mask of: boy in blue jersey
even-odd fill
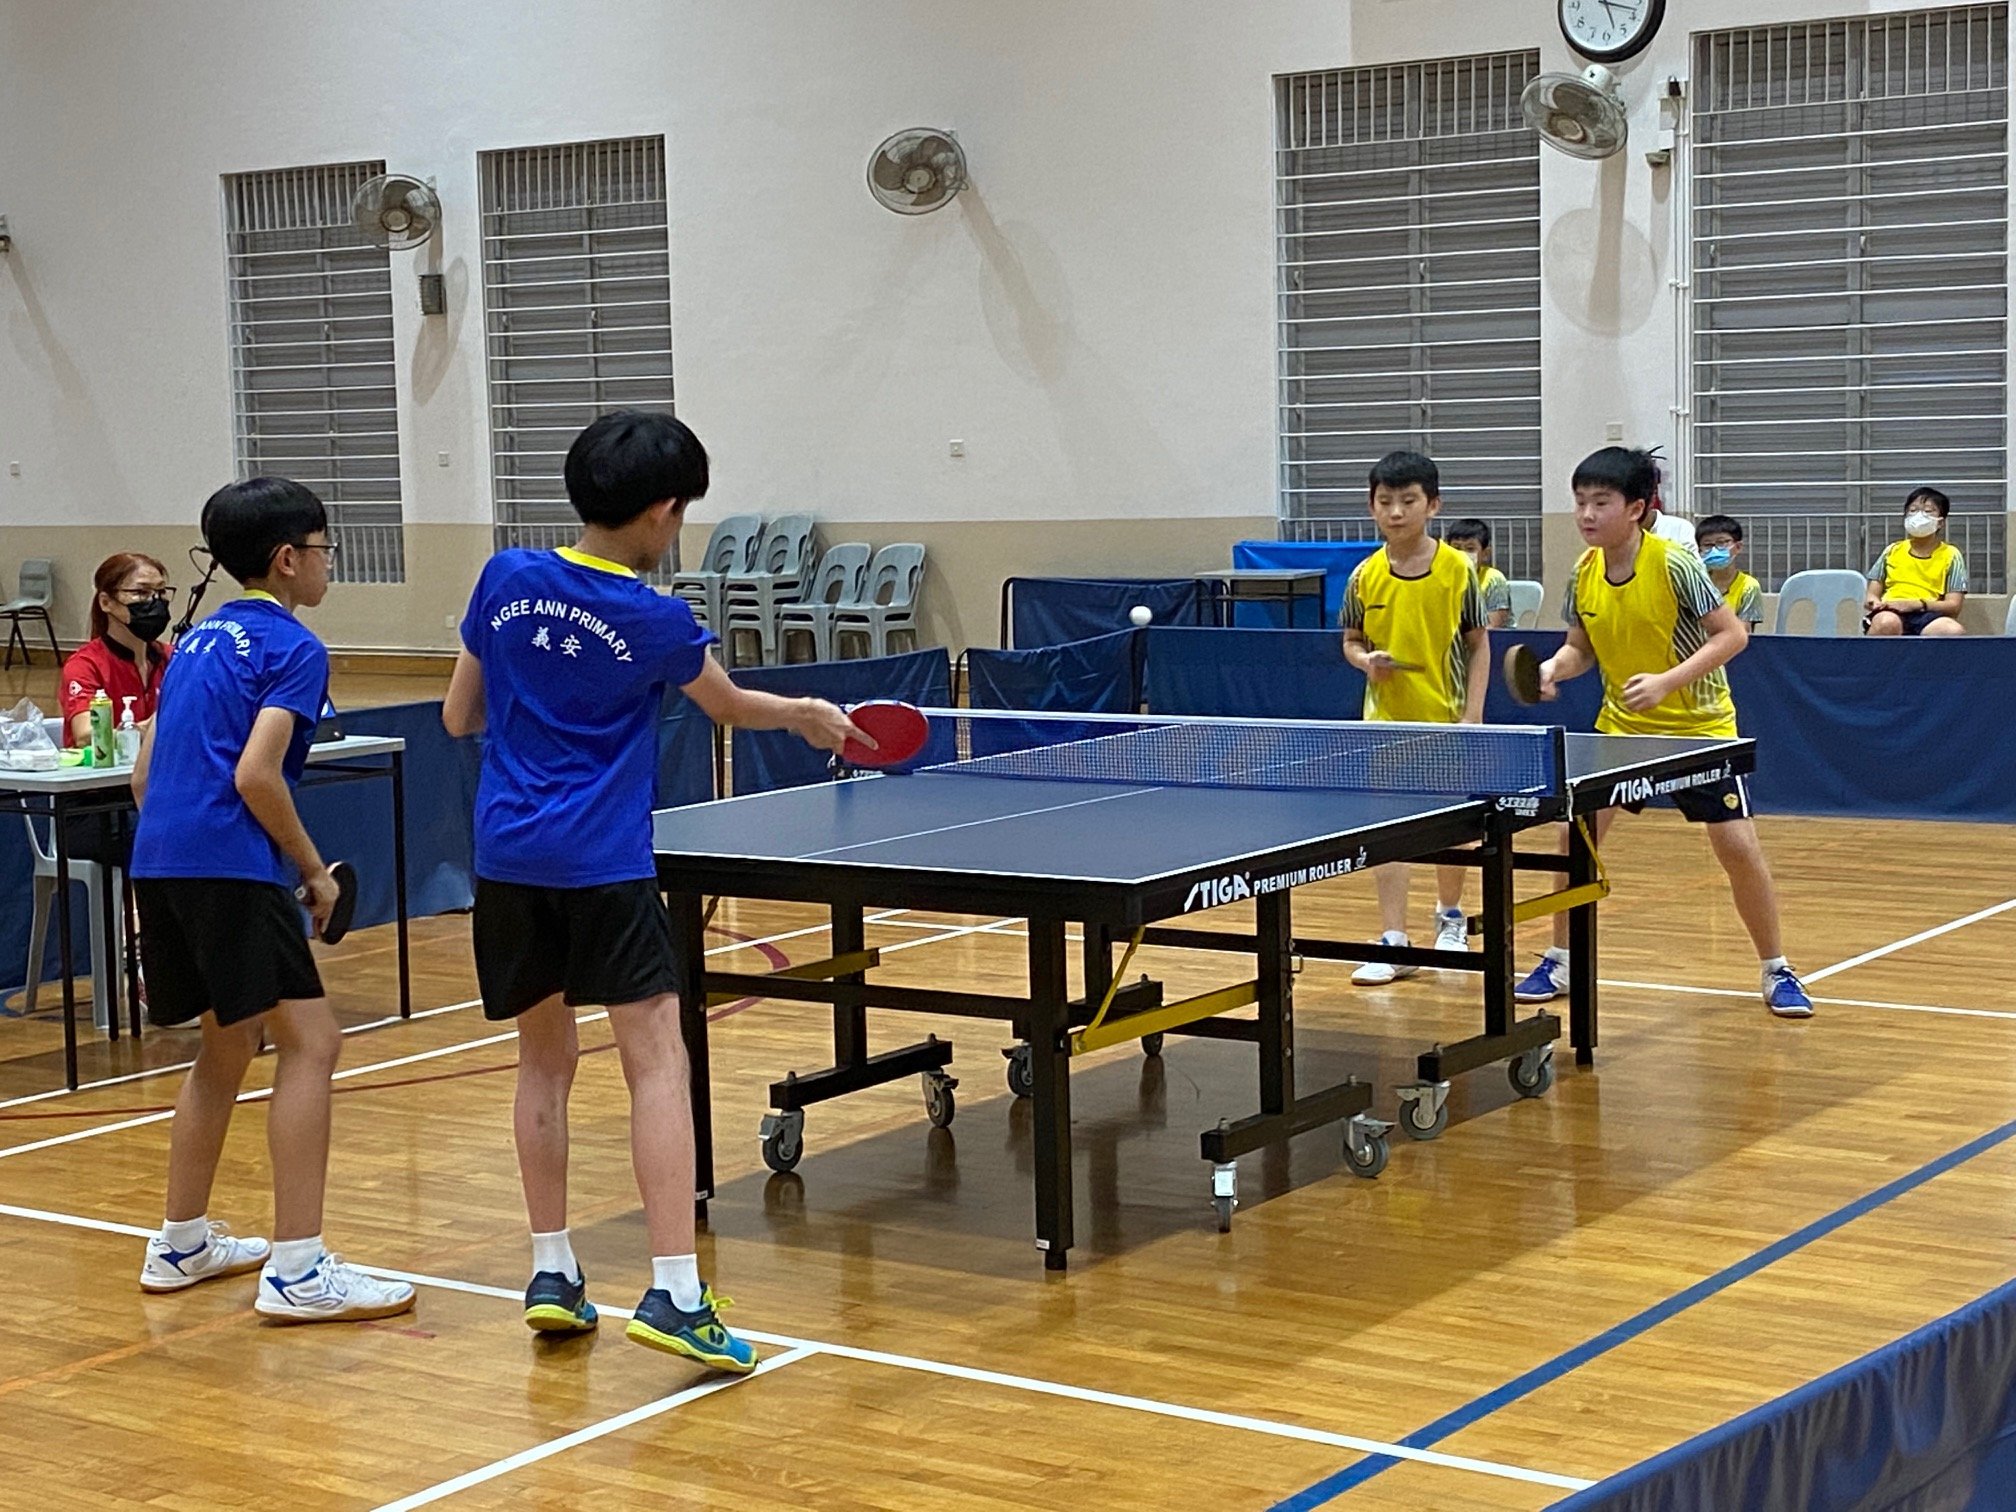
[[[176,1102],[163,1231],[149,1242],[140,1284],[151,1293],[181,1290],[207,1280],[262,1268],[255,1310],[276,1322],[310,1322],[384,1317],[413,1307],[413,1287],[370,1277],[328,1255],[320,1238],[330,1125],[330,1082],[342,1042],[311,955],[291,883],[297,874],[318,928],[335,906],[336,888],[291,799],[327,692],[328,653],[293,614],[323,601],[334,551],[322,502],[298,482],[257,477],[222,488],[204,506],[201,530],[215,561],[246,589],[180,638],[137,759],[131,784],[140,810],[131,864],[152,1019],[163,1026],[200,1020],[202,1042]],[[279,1054],[267,1124],[275,1201],[273,1241],[235,1237],[207,1218],[209,1195],[238,1092],[263,1030]]]
[[[719,1323],[721,1300],[699,1278],[695,1239],[695,1151],[688,1062],[679,1022],[679,964],[657,883],[651,830],[658,722],[665,689],[677,686],[717,723],[795,731],[817,747],[835,751],[860,733],[833,704],[740,690],[721,669],[684,600],[659,594],[641,580],[676,539],[687,503],[706,494],[709,460],[693,432],[667,414],[625,410],[603,416],[578,435],[564,462],[566,490],[583,526],[576,548],[503,551],[485,565],[470,602],[442,719],[454,736],[487,730],[477,802],[473,942],[485,1015],[517,1022],[519,1057],[514,1126],[534,1251],[524,1319],[539,1332],[581,1332],[597,1325],[567,1228],[568,1098],[578,1053],[574,1006],[606,1004],[631,1098],[631,1155],[652,1247],[653,1280],[625,1333],[631,1340],[734,1373],[754,1369],[756,1352]]]

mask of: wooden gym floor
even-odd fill
[[[42,1507],[469,1507],[1171,1508],[1201,1493],[1223,1508],[1532,1509],[1822,1374],[2016,1275],[2016,877],[1999,828],[1766,819],[1795,957],[1824,1001],[1812,1024],[1775,1023],[1753,997],[1754,963],[1700,836],[1660,813],[1617,829],[1606,928],[1604,1045],[1593,1073],[1566,1065],[1548,1098],[1522,1103],[1489,1071],[1457,1084],[1450,1131],[1433,1145],[1401,1141],[1376,1183],[1343,1171],[1333,1130],[1245,1162],[1233,1231],[1216,1233],[1196,1133],[1254,1097],[1248,1047],[1173,1038],[1160,1061],[1121,1049],[1081,1062],[1074,1077],[1081,1238],[1068,1274],[1046,1275],[1032,1245],[1027,1110],[1005,1091],[996,1026],[874,1015],[881,1045],[935,1030],[958,1043],[959,1117],[934,1131],[907,1082],[812,1109],[800,1170],[775,1178],[759,1162],[757,1128],[774,1075],[825,1063],[818,1011],[769,1002],[723,1010],[714,1035],[720,1182],[702,1262],[773,1361],[757,1378],[724,1387],[622,1340],[615,1315],[597,1339],[545,1345],[517,1320],[528,1257],[509,1135],[512,1041],[473,1010],[466,918],[425,920],[416,932],[416,1020],[356,1032],[339,1085],[328,1236],[346,1254],[421,1281],[417,1315],[380,1324],[280,1331],[253,1321],[249,1280],[148,1298],[134,1278],[157,1208],[182,1033],[87,1048],[86,1076],[111,1084],[65,1096],[49,1018],[0,1021],[0,1268],[15,1299],[0,1353],[14,1495]],[[587,1022],[574,1114],[575,1241],[605,1312],[631,1304],[649,1278],[617,1065],[601,1021]],[[1390,1088],[1425,1042],[1475,1027],[1460,981],[1425,975],[1375,993],[1350,988],[1345,967],[1312,962],[1297,989],[1306,1077],[1346,1063]],[[1004,990],[1022,967],[1015,923],[903,914],[873,927],[894,980]],[[825,940],[809,910],[724,904],[713,945],[746,961],[816,958]],[[368,931],[328,954],[326,976],[346,1023],[381,1021],[393,996],[389,930]],[[239,1112],[212,1213],[257,1233],[269,1214],[260,1101]],[[1300,927],[1364,936],[1373,921],[1363,881],[1298,893]],[[1141,961],[1176,989],[1214,986],[1230,960],[1159,950]],[[1392,1461],[1363,1459],[1440,1421]]]

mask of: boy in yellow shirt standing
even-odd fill
[[[1738,726],[1724,666],[1747,645],[1748,632],[1693,553],[1645,531],[1642,523],[1657,480],[1656,465],[1648,453],[1610,446],[1584,460],[1573,476],[1576,524],[1588,547],[1578,562],[1562,611],[1569,628],[1563,647],[1540,665],[1542,698],[1555,698],[1558,685],[1600,664],[1605,694],[1595,727],[1599,733],[1734,738]],[[1813,1005],[1782,952],[1774,882],[1751,817],[1747,786],[1740,776],[1722,782],[1674,793],[1674,802],[1688,821],[1705,826],[1714,854],[1730,880],[1733,901],[1760,957],[1761,995],[1774,1016],[1810,1018]],[[1519,1002],[1543,1002],[1565,993],[1568,984],[1567,913],[1555,915],[1555,943],[1514,993]],[[1617,812],[1608,808],[1593,815],[1598,848]]]
[[[1889,546],[1868,571],[1869,590],[1865,602],[1866,632],[1876,636],[1964,635],[1959,616],[1968,586],[1964,556],[1942,537],[1951,500],[1936,488],[1920,487],[1908,497],[1905,508],[1906,538]]]
[[[1385,544],[1354,571],[1345,591],[1342,614],[1344,656],[1367,677],[1363,717],[1372,721],[1449,724],[1481,722],[1488,677],[1489,650],[1482,599],[1472,562],[1466,554],[1431,537],[1426,529],[1441,505],[1436,463],[1417,452],[1396,451],[1380,459],[1369,473],[1370,511]],[[1374,870],[1385,944],[1403,947],[1410,943],[1405,930],[1410,867],[1392,863]],[[1438,867],[1437,949],[1467,950],[1467,918],[1461,904],[1464,868]],[[1383,985],[1413,974],[1419,968],[1369,961],[1352,974],[1355,985]]]

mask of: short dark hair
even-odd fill
[[[1922,486],[1915,489],[1907,496],[1906,506],[1907,512],[1911,505],[1921,500],[1930,504],[1936,511],[1942,520],[1949,517],[1951,505],[1950,498],[1943,491],[1927,486]]]
[[[199,523],[206,545],[218,564],[241,584],[268,574],[275,552],[284,545],[303,545],[310,534],[328,530],[327,512],[321,499],[304,485],[290,479],[262,476],[235,482],[216,491],[203,507]]]
[[[1368,491],[1375,491],[1381,487],[1399,490],[1418,485],[1429,498],[1439,498],[1439,471],[1434,461],[1421,453],[1405,450],[1396,450],[1385,455],[1372,466],[1368,480]]]
[[[1696,523],[1695,530],[1696,539],[1713,534],[1725,535],[1736,542],[1742,542],[1745,537],[1744,528],[1738,520],[1725,514],[1713,514],[1702,518]]]
[[[1484,550],[1489,550],[1492,543],[1492,535],[1489,525],[1484,521],[1472,517],[1451,522],[1443,531],[1443,539],[1451,544],[1474,543]]]
[[[620,527],[665,499],[688,501],[705,496],[709,482],[708,455],[699,440],[684,423],[661,411],[619,410],[600,416],[577,435],[563,464],[566,491],[576,513],[586,524]]]
[[[1611,489],[1620,493],[1626,501],[1639,500],[1651,504],[1659,493],[1659,472],[1656,459],[1648,451],[1611,445],[1589,455],[1575,468],[1570,485],[1578,489],[1586,487]]]

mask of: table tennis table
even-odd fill
[[[1056,715],[933,710],[931,743],[914,768],[664,810],[654,815],[655,850],[682,963],[682,1026],[692,1065],[699,1207],[714,1194],[708,1007],[748,996],[830,1006],[834,1064],[772,1083],[762,1151],[772,1170],[789,1171],[800,1159],[807,1106],[909,1076],[921,1076],[928,1118],[941,1127],[953,1119],[952,1043],[937,1037],[871,1054],[867,1008],[1003,1021],[1013,1026],[1009,1086],[1032,1100],[1036,1241],[1048,1268],[1063,1269],[1074,1238],[1069,1065],[1074,1057],[1135,1040],[1153,1055],[1169,1033],[1254,1043],[1258,1056],[1258,1109],[1200,1132],[1221,1229],[1231,1222],[1239,1156],[1341,1122],[1345,1166],[1365,1177],[1384,1169],[1392,1124],[1373,1117],[1374,1088],[1355,1076],[1315,1091],[1297,1088],[1294,1058],[1294,980],[1298,959],[1373,960],[1472,972],[1482,977],[1483,1033],[1421,1052],[1416,1083],[1399,1089],[1401,1130],[1424,1140],[1443,1131],[1449,1077],[1502,1062],[1521,1096],[1546,1092],[1562,1021],[1545,1008],[1520,1016],[1514,998],[1516,925],[1558,911],[1571,917],[1570,1041],[1579,1064],[1591,1062],[1598,1039],[1596,907],[1606,887],[1585,816],[1753,771],[1754,741],[1570,734],[1558,728]],[[1458,863],[1482,873],[1481,909],[1470,924],[1483,949],[1464,953],[1297,936],[1290,907],[1297,888],[1395,861]],[[1027,920],[1026,996],[874,982],[879,953],[865,943],[865,910],[874,906]],[[807,902],[830,910],[831,956],[764,974],[709,967],[703,932],[719,897]],[[1251,959],[1250,973],[1218,990],[1169,1003],[1155,980],[1121,980],[1140,945],[1223,952]],[[1164,924],[1192,913],[1251,902],[1252,932]],[[1566,851],[1516,851],[1521,830],[1568,820]],[[1514,901],[1518,870],[1560,873],[1567,885],[1543,898]],[[1082,995],[1071,994],[1066,926],[1082,927]]]

